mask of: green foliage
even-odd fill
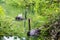
[[[7,36],[7,35],[17,35],[22,37],[22,36],[28,37],[26,36],[26,34],[28,30],[28,20],[26,20],[26,24],[25,25],[26,27],[24,27],[24,21],[15,21],[15,19],[14,18],[19,14],[22,13],[23,14],[23,18],[25,13],[27,13],[27,18],[30,18],[31,19],[31,27],[32,29],[39,28],[43,26],[45,27],[41,29],[42,31],[41,31],[41,34],[40,37],[38,38],[38,40],[44,40],[44,37],[49,35],[49,34],[47,30],[51,28],[48,25],[51,25],[51,23],[53,23],[56,19],[59,18],[60,12],[59,11],[60,11],[60,7],[59,6],[60,6],[60,3],[57,0],[54,0],[52,1],[52,0],[0,0],[0,35],[6,35]],[[34,38],[31,38],[31,40],[33,40]],[[44,25],[46,25],[44,26]],[[46,27],[45,26],[46,26]],[[25,31],[26,31],[26,32]],[[24,35],[25,34],[25,35]]]

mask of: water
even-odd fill
[[[3,36],[2,40],[20,40],[20,38],[16,36],[17,37],[13,36],[10,36],[12,37],[8,36],[10,37]]]

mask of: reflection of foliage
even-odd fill
[[[19,22],[13,21],[14,19],[10,17],[6,17],[4,19],[0,20],[0,31],[1,32],[0,35],[6,35],[7,36],[7,35],[18,35],[21,36],[19,35],[22,32],[22,35],[24,31],[23,31],[24,29],[22,29],[23,27],[21,27],[22,25],[21,26]],[[23,24],[22,22],[21,22]],[[1,18],[1,17],[0,17]],[[21,29],[20,28],[21,28]],[[20,32],[19,32],[20,31]]]
[[[47,29],[43,30],[45,31],[43,35],[46,34],[47,34],[47,36],[54,38],[54,39],[57,38],[57,33],[60,32],[60,14],[56,14],[56,15],[53,16],[55,17],[50,16],[53,18],[49,18],[49,20],[48,24],[46,24],[42,25]],[[46,35],[44,36],[46,37]],[[51,36],[49,36],[49,35],[50,35]],[[47,40],[48,40],[48,39],[47,38]],[[52,40],[52,39],[51,38],[51,40]]]
[[[17,35],[20,36],[20,34],[23,36],[22,34],[23,34],[24,31],[24,28],[20,26],[23,26],[23,22],[21,22],[19,23],[19,22],[14,21],[14,18],[13,17],[10,17],[5,15],[3,8],[0,6],[0,35],[6,35],[7,36],[7,35]],[[22,23],[20,24],[20,23]],[[21,28],[21,29],[20,29]],[[19,31],[20,31],[20,32]],[[22,32],[22,33],[21,33]]]
[[[58,22],[58,20],[60,20],[59,18],[60,16],[59,15],[60,15],[60,12],[59,11],[60,11],[59,5],[60,6],[60,3],[57,0],[55,1],[55,0],[51,1],[51,0],[3,0],[3,1],[2,0],[0,2],[1,5],[0,5],[0,15],[1,17],[0,17],[0,31],[1,33],[0,34],[4,34],[4,35],[18,35],[18,36],[25,36],[23,34],[26,34],[26,33],[24,33],[23,21],[19,21],[20,22],[14,20],[14,17],[16,17],[17,16],[17,14],[20,14],[20,13],[24,14],[27,9],[27,18],[31,18],[31,25],[33,30],[34,28],[39,28],[40,26],[42,27],[43,26],[45,27],[43,29],[41,29],[42,31],[41,31],[42,34],[40,36],[42,36],[39,39],[44,40],[44,38],[45,36],[49,36],[49,33],[48,32],[49,32],[49,30],[51,30],[54,25],[56,26],[55,23],[57,21]],[[28,29],[28,25],[27,24],[28,24],[27,20],[26,20],[26,26],[25,29],[27,30]],[[7,14],[9,17],[7,17]],[[3,2],[5,3],[3,4]],[[26,9],[26,8],[28,8]],[[52,26],[51,26],[52,25]],[[51,27],[50,26],[51,26]]]

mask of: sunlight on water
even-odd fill
[[[18,37],[15,38],[15,36],[9,37],[11,36],[7,37],[5,36],[1,39],[4,40],[20,40],[20,38]]]

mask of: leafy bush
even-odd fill
[[[36,39],[40,40],[44,40],[46,36],[49,36],[50,37],[49,31],[53,28],[51,27],[55,27],[50,25],[54,24],[56,26],[54,23],[59,20],[60,20],[59,18],[60,16],[59,17],[60,13],[59,11],[60,11],[59,5],[60,7],[60,3],[58,1],[52,0],[54,1],[48,0],[11,0],[13,1],[9,0],[5,0],[3,5],[3,3],[0,3],[1,4],[0,9],[0,29],[1,33],[0,34],[2,35],[6,35],[6,36],[10,35],[14,35],[23,36],[27,37],[26,34],[28,30],[28,20],[26,20],[25,27],[24,26],[24,21],[17,21],[14,19],[18,14],[22,13],[24,18],[24,14],[27,13],[27,18],[30,18],[31,20],[31,27],[32,29],[39,28],[43,26],[44,27],[40,30],[42,30],[39,38],[35,39],[38,40]],[[33,38],[31,38],[31,40],[36,40]],[[46,40],[48,40],[47,38]],[[26,32],[25,33],[25,31],[26,31]],[[24,36],[24,34],[25,34],[25,35]]]

